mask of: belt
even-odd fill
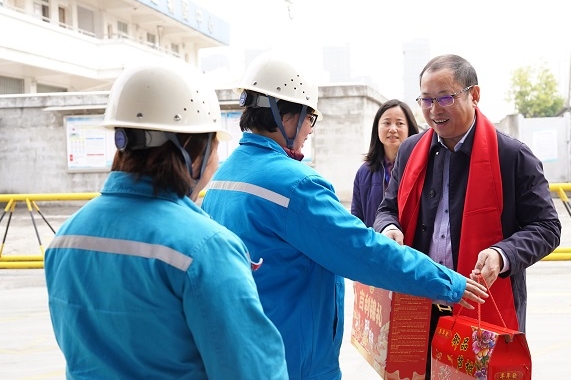
[[[453,310],[451,306],[442,304],[433,304],[433,310],[435,307],[438,311],[439,312],[445,314],[452,314]]]

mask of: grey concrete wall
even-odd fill
[[[344,202],[350,202],[352,196],[353,182],[356,171],[362,163],[369,146],[371,129],[374,116],[378,109],[387,99],[369,87],[357,85],[348,85],[344,86],[329,86],[320,88],[318,108],[323,114],[323,120],[316,125],[313,138],[315,152],[314,167],[319,173],[332,182],[339,198]]]
[[[0,194],[89,192],[98,191],[107,175],[107,172],[87,173],[68,173],[66,156],[67,152],[66,133],[63,120],[65,115],[97,113],[101,114],[103,110],[53,111],[43,111],[48,107],[105,105],[108,93],[65,93],[33,96],[25,95],[0,95]]]
[[[498,123],[498,129],[511,136],[525,143],[543,163],[544,170],[546,178],[551,183],[567,183],[571,182],[571,116],[568,112],[559,117],[529,118],[525,118],[521,115],[509,115]]]
[[[71,115],[101,115],[108,96],[107,92],[92,93],[81,93],[6,95],[0,96],[0,194],[91,192],[99,191],[107,175],[107,171],[77,172],[68,170],[67,159],[67,139],[63,117]],[[353,178],[368,148],[371,124],[377,109],[386,99],[374,90],[363,85],[320,86],[318,107],[324,117],[316,126],[312,137],[313,149],[313,160],[310,164],[326,178],[332,182],[340,199],[345,203],[351,200]],[[222,110],[239,111],[237,94],[230,90],[218,90]],[[53,107],[68,108],[65,110],[53,110]]]

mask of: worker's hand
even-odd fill
[[[476,302],[482,304],[488,296],[485,286],[469,278],[467,278],[466,288],[463,295],[462,299],[457,303],[459,304],[467,309],[472,310],[474,309],[474,306],[467,302],[468,300]]]
[[[481,274],[489,288],[490,288],[497,278],[503,266],[503,261],[502,257],[500,253],[494,249],[490,248],[483,250],[478,254],[478,258],[475,267],[471,273],[470,278],[477,281],[477,276]]]
[[[398,229],[394,228],[395,229],[389,229],[382,232],[382,234],[391,239],[397,242],[398,244],[403,245],[404,240],[404,236],[402,232]]]

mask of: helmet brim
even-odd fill
[[[218,140],[221,141],[227,141],[231,140],[232,136],[229,132],[217,125],[208,124],[202,125],[192,125],[193,131],[189,133],[186,127],[177,128],[170,125],[146,124],[119,122],[115,123],[111,120],[102,124],[102,126],[109,129],[120,128],[126,128],[150,130],[165,132],[171,132],[185,134],[193,134],[215,132]]]

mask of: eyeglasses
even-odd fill
[[[430,98],[426,98],[418,97],[416,100],[420,107],[424,109],[428,109],[432,107],[432,104],[436,101],[439,105],[443,107],[447,107],[453,105],[455,97],[469,90],[475,85],[471,85],[457,92],[452,94],[439,97]]]
[[[318,118],[318,115],[316,114],[309,114],[306,116],[309,117],[309,120],[312,128],[314,126]]]

